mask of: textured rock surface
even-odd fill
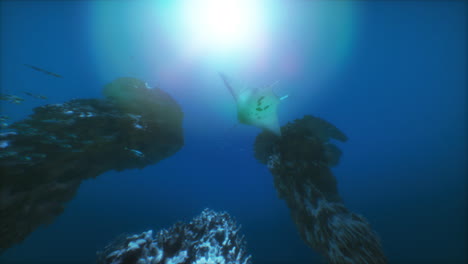
[[[106,99],[79,99],[60,104],[46,105],[34,109],[34,113],[29,118],[12,124],[9,131],[0,134],[0,249],[5,249],[16,243],[20,242],[40,225],[49,223],[63,211],[66,202],[72,199],[82,180],[97,176],[109,170],[121,170],[144,167],[153,164],[176,153],[184,144],[182,126],[183,114],[178,104],[167,94],[159,89],[148,89],[143,82],[132,78],[120,78],[105,87],[113,87],[114,92],[123,89],[134,96],[128,100],[132,107],[123,107],[122,100]]]
[[[239,234],[239,228],[227,213],[220,213],[205,209],[201,214],[188,223],[177,223],[169,229],[162,230],[154,236],[152,230],[136,235],[126,236],[122,236],[108,246],[102,251],[98,253],[98,264],[178,264],[182,263],[187,264],[251,264],[251,258],[246,252],[244,239]]]
[[[378,237],[363,217],[351,212],[344,206],[338,193],[336,180],[329,168],[339,163],[341,152],[335,145],[331,143],[330,139],[346,141],[347,137],[335,127],[322,119],[306,115],[303,119],[297,120],[282,127],[282,137],[277,137],[265,131],[257,137],[255,144],[255,155],[260,162],[266,163],[274,178],[274,183],[280,198],[285,200],[290,210],[294,222],[303,240],[311,247],[319,252],[327,259],[328,263],[341,264],[377,264],[386,262]]]

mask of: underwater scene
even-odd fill
[[[0,150],[0,264],[88,263],[109,264],[303,264],[468,263],[467,199],[467,1],[345,1],[223,0],[137,1],[97,0],[93,1],[1,1]]]

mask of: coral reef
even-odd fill
[[[180,263],[191,264],[208,264],[212,263],[225,264],[251,264],[251,256],[246,253],[244,238],[239,236],[239,228],[236,224],[226,212],[220,213],[205,209],[201,214],[188,223],[179,222],[170,228],[162,230],[153,237],[153,231],[149,230],[138,235],[122,236],[109,245],[102,251],[98,253],[98,264],[176,264]]]
[[[282,136],[278,137],[269,132],[265,131],[258,136],[255,143],[255,155],[258,160],[267,165],[274,178],[274,181],[279,197],[285,200],[290,210],[292,218],[303,240],[311,247],[319,252],[332,264],[374,264],[387,263],[377,235],[363,217],[349,211],[343,204],[338,192],[336,180],[332,173],[330,168],[338,164],[341,152],[337,146],[331,143],[330,138],[345,142],[348,138],[333,125],[320,118],[309,116],[303,118],[287,124],[281,128]]]
[[[105,87],[117,94],[119,90],[125,90],[128,99],[78,99],[59,104],[47,105],[35,108],[33,114],[26,119],[12,124],[7,131],[0,134],[0,236],[0,249],[5,249],[20,242],[40,225],[49,223],[63,211],[66,202],[72,199],[82,180],[95,177],[109,170],[121,170],[144,167],[153,164],[176,153],[184,144],[182,125],[183,114],[179,105],[166,93],[159,89],[148,89],[144,82],[131,78],[120,78]],[[124,102],[132,107],[123,107]]]

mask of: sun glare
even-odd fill
[[[227,50],[240,48],[249,45],[249,41],[253,38],[258,31],[261,18],[261,14],[259,14],[259,8],[254,5],[258,1],[239,0],[202,0],[198,1],[187,1],[182,5],[183,13],[184,25],[189,35],[189,39],[193,41],[193,45],[210,49],[227,51]]]

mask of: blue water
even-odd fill
[[[266,167],[254,159],[252,146],[259,129],[236,124],[234,101],[217,76],[217,71],[225,70],[234,75],[243,76],[252,83],[265,85],[280,80],[280,93],[291,95],[278,107],[281,125],[307,114],[319,116],[334,124],[348,135],[349,141],[339,145],[344,154],[340,165],[334,169],[340,193],[349,209],[366,217],[382,239],[384,250],[391,263],[465,263],[467,259],[467,175],[466,1],[351,1],[353,10],[351,29],[336,33],[324,24],[315,38],[325,39],[318,48],[310,44],[314,37],[308,30],[307,6],[290,10],[302,10],[299,20],[291,13],[289,28],[282,29],[272,45],[273,52],[292,47],[302,64],[284,71],[284,61],[267,53],[266,66],[247,71],[241,58],[223,61],[219,58],[199,59],[178,66],[178,47],[166,42],[164,27],[170,31],[172,25],[162,25],[151,32],[143,32],[143,38],[128,40],[128,28],[111,24],[107,29],[123,38],[97,43],[94,5],[100,1],[53,1],[47,2],[1,1],[1,81],[2,93],[20,94],[24,90],[49,96],[47,101],[29,99],[19,106],[3,103],[1,111],[15,121],[26,117],[34,107],[47,103],[60,103],[74,98],[101,97],[101,86],[119,76],[133,76],[159,86],[179,102],[184,112],[185,146],[177,154],[143,170],[112,171],[83,183],[74,199],[54,222],[35,231],[22,243],[6,251],[0,258],[1,262],[27,261],[34,263],[93,262],[97,251],[122,232],[137,232],[168,227],[178,220],[189,220],[206,208],[228,211],[242,226],[248,248],[256,263],[319,263],[320,257],[302,242],[291,220],[285,203],[277,197],[272,178]],[[24,62],[64,75],[62,80],[23,67]],[[334,49],[335,34],[349,34],[339,52]],[[122,18],[121,24],[134,23],[141,13],[135,13],[134,20]],[[171,71],[175,78],[162,76],[161,71]],[[337,61],[332,68],[325,64],[327,60]],[[119,6],[123,1],[105,1]]]

